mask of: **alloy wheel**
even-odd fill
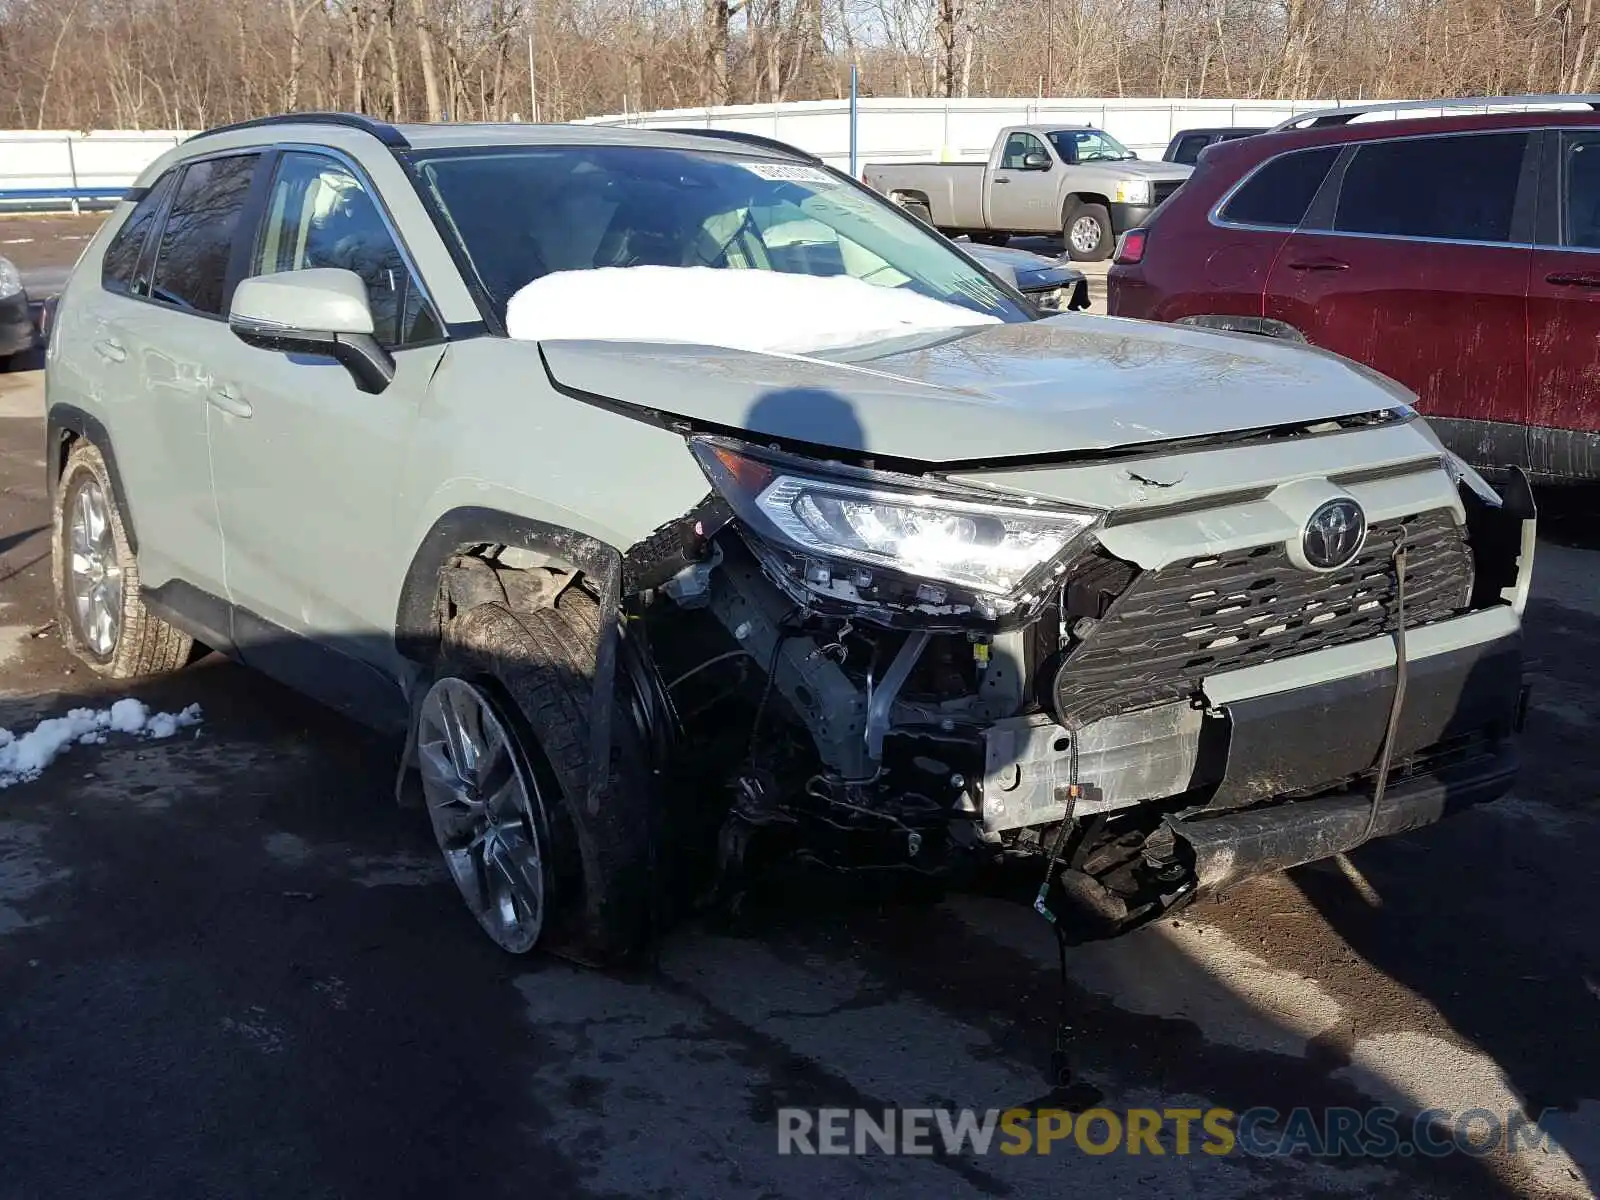
[[[1073,248],[1081,253],[1091,253],[1099,246],[1102,236],[1100,223],[1094,216],[1080,216],[1072,225],[1068,237]]]
[[[446,677],[437,681],[424,698],[419,715],[417,746],[424,795],[435,835],[449,870],[469,908],[495,943],[511,953],[522,953],[532,948],[540,936],[547,907],[548,879],[542,835],[543,802],[540,793],[492,699],[478,686],[462,678]]]
[[[99,658],[110,658],[121,634],[123,607],[123,572],[117,556],[106,497],[97,479],[88,479],[74,492],[68,518],[68,580],[76,631],[83,642]]]

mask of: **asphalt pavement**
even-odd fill
[[[216,1196],[948,1197],[1083,1194],[1126,1197],[1591,1196],[1600,1177],[1600,939],[1594,919],[1600,822],[1600,553],[1593,496],[1552,496],[1526,641],[1534,690],[1523,782],[1507,800],[1341,859],[1255,882],[1121,940],[1071,950],[1062,989],[1053,939],[1039,916],[993,899],[851,895],[821,877],[774,898],[738,929],[694,919],[667,934],[656,962],[627,973],[597,973],[546,957],[509,958],[482,937],[439,866],[425,820],[390,798],[396,748],[247,670],[212,656],[169,678],[108,689],[71,662],[51,627],[41,374],[0,374],[0,726],[20,733],[41,719],[131,695],[164,712],[200,703],[204,724],[159,742],[120,735],[72,748],[38,779],[0,791],[0,1198]],[[1094,1154],[1064,1140],[1051,1154],[779,1155],[781,1109],[924,1107],[1107,1109],[1370,1108],[1542,1115],[1543,1149],[1432,1157],[1181,1152],[1170,1123],[1153,1151]],[[1056,1048],[1072,1073],[1064,1088],[1050,1074]]]

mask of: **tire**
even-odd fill
[[[971,240],[976,243],[990,246],[1003,247],[1007,245],[1010,239],[1010,235],[1006,233],[992,232],[985,233],[975,233],[971,235]]]
[[[188,661],[194,642],[188,635],[153,615],[142,603],[137,561],[127,538],[125,523],[101,451],[90,442],[79,439],[70,452],[55,491],[52,546],[53,576],[57,621],[64,646],[92,670],[110,679],[128,679],[175,671]],[[87,602],[75,585],[86,582],[73,568],[86,563],[89,571],[98,571],[98,586],[91,577]]]
[[[1064,213],[1062,238],[1067,252],[1073,261],[1096,262],[1105,260],[1113,252],[1115,241],[1108,209],[1103,204],[1069,201]]]
[[[919,201],[905,201],[901,206],[904,211],[931,228],[934,223],[929,205]]]
[[[530,814],[545,883],[541,928],[532,937],[499,938],[463,888],[464,898],[494,940],[512,953],[523,953],[537,945],[589,965],[606,965],[634,958],[649,942],[655,926],[656,783],[639,733],[619,696],[612,713],[610,770],[595,813],[587,805],[590,708],[600,621],[597,604],[578,588],[569,588],[556,607],[516,613],[500,603],[483,603],[458,614],[446,625],[430,697],[442,686],[459,691],[461,680],[487,698],[495,715],[513,737],[518,763],[532,787]],[[426,755],[427,696],[419,708],[416,742],[420,763]],[[424,768],[424,794],[439,837],[436,797]],[[441,847],[459,885],[463,882],[441,837]]]

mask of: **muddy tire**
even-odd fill
[[[1111,255],[1115,242],[1109,210],[1102,204],[1069,200],[1063,215],[1063,243],[1072,261],[1089,262],[1103,261]]]
[[[611,761],[595,812],[588,805],[590,711],[600,619],[597,604],[578,588],[569,588],[556,606],[517,613],[499,603],[484,603],[457,614],[445,627],[434,687],[442,680],[462,680],[487,697],[499,722],[512,733],[519,764],[531,785],[531,815],[542,861],[545,912],[533,942],[504,941],[485,923],[485,927],[502,947],[517,953],[538,946],[590,965],[607,965],[633,958],[648,944],[655,927],[654,849],[656,842],[656,783],[637,731],[625,707],[615,704],[611,726]],[[433,818],[436,804],[424,769],[424,791]],[[417,740],[419,759],[425,751],[421,723]]]
[[[192,654],[192,638],[149,612],[141,598],[138,564],[128,540],[125,523],[101,451],[90,442],[80,439],[70,452],[55,491],[52,543],[53,577],[57,621],[63,645],[93,671],[110,679],[127,679],[169,672],[182,667]]]

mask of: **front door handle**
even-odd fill
[[[1007,184],[1011,181],[1009,177],[1001,176],[997,176],[993,178],[992,182],[996,184]]]
[[[126,360],[127,354],[125,347],[118,341],[114,339],[107,339],[94,342],[94,350],[104,359],[111,362],[122,362]]]
[[[208,389],[206,395],[207,401],[220,410],[230,415],[244,419],[250,418],[253,413],[252,406],[229,385],[218,385]]]
[[[1286,264],[1290,270],[1320,272],[1339,271],[1348,270],[1349,264],[1345,261],[1329,257],[1292,261]]]
[[[1587,288],[1600,288],[1600,273],[1584,272],[1555,272],[1546,276],[1546,282],[1558,286],[1567,286]]]

